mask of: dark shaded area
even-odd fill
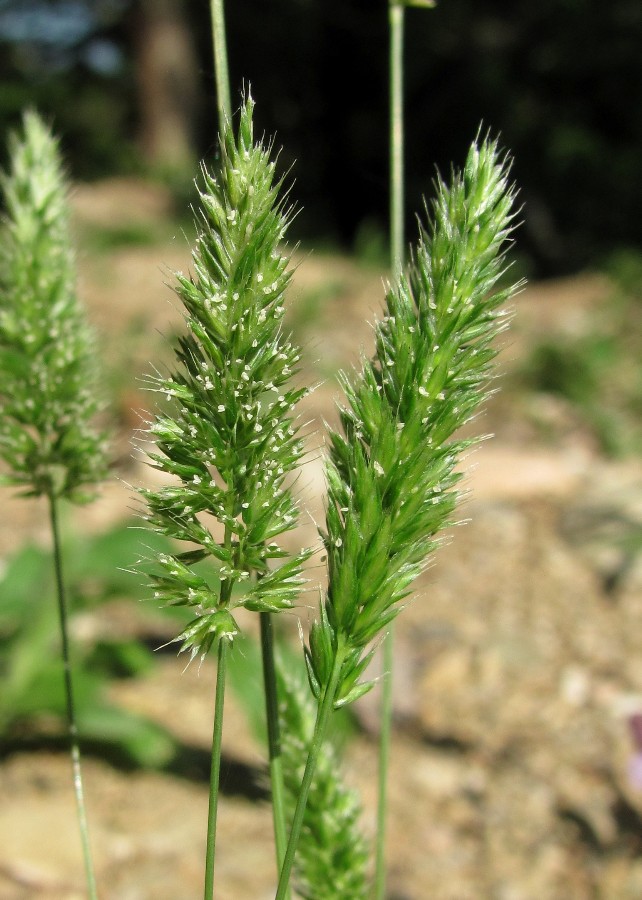
[[[568,808],[560,808],[559,815],[561,821],[572,826],[576,832],[578,838],[592,854],[598,856],[604,853],[604,848],[600,839],[590,821],[576,810]]]
[[[221,761],[220,790],[224,796],[238,796],[253,801],[266,801],[270,800],[269,779],[265,771],[229,757],[223,754]],[[185,745],[181,745],[174,760],[165,771],[183,778],[196,782],[209,783],[211,763],[211,755],[209,751]]]
[[[612,811],[617,828],[618,838],[625,843],[632,854],[637,855],[642,851],[642,819],[639,813],[626,799],[623,795],[619,794]],[[559,815],[561,820],[570,824],[575,828],[579,838],[593,856],[600,856],[610,853],[612,848],[605,846],[604,840],[596,831],[592,823],[576,809],[560,808]]]
[[[445,0],[434,10],[408,9],[406,55],[408,222],[413,237],[413,218],[424,193],[430,193],[435,164],[446,173],[452,161],[461,161],[481,122],[511,149],[525,209],[519,245],[537,275],[560,273],[599,261],[615,247],[642,245],[642,182],[638,173],[642,131],[642,5],[636,0],[615,0],[607,5],[590,0],[516,0],[510,4],[496,0]],[[258,125],[282,143],[281,165],[284,171],[294,166],[296,203],[304,208],[295,225],[300,237],[331,238],[351,247],[364,229],[385,231],[387,215],[387,3],[368,0],[272,0],[246,0],[226,6],[234,96],[248,80],[258,104]],[[93,8],[85,29],[78,27],[69,40],[45,43],[36,34],[29,40],[6,42],[0,47],[0,131],[15,121],[20,107],[30,101],[55,117],[74,174],[84,178],[140,167],[140,99],[136,89],[135,34],[143,0],[76,0],[75,6]],[[215,146],[208,0],[175,0],[174,6],[193,31],[203,94],[196,129],[199,155],[211,155]],[[69,12],[70,2],[3,1],[0,10],[40,7]]]
[[[446,751],[453,754],[462,755],[469,753],[475,748],[473,742],[464,741],[452,735],[444,734],[439,734],[434,732],[424,731],[421,736],[422,742],[427,746],[437,750]]]
[[[613,810],[614,817],[618,828],[618,834],[624,837],[631,850],[638,857],[642,851],[642,818],[639,813],[627,800],[624,796],[620,795],[617,800]]]
[[[269,780],[265,771],[223,754],[221,761],[220,790],[223,795],[242,797],[252,801],[268,801],[270,796]],[[211,759],[210,751],[202,748],[177,742],[175,755],[167,765],[158,770],[195,783],[209,783]],[[49,735],[31,733],[6,739],[0,746],[0,762],[14,755],[22,753],[46,753],[59,752],[68,755],[68,740],[63,734]],[[122,745],[98,741],[85,740],[82,744],[83,758],[93,757],[102,760],[121,772],[132,772],[142,769],[123,749]]]

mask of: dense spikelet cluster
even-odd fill
[[[10,137],[10,168],[0,176],[6,214],[0,241],[0,452],[9,469],[2,480],[25,488],[27,494],[84,499],[84,490],[105,476],[105,439],[93,429],[91,421],[97,410],[93,339],[78,301],[75,286],[75,267],[69,231],[67,191],[56,141],[35,111],[24,114],[23,134]]]
[[[196,549],[157,558],[162,571],[152,576],[156,597],[166,605],[184,605],[192,608],[196,616],[177,639],[193,655],[205,653],[220,636],[232,639],[238,628],[230,612],[237,604],[256,611],[274,612],[292,606],[298,594],[305,551],[275,567],[274,561],[288,556],[274,539],[297,524],[297,507],[286,481],[303,452],[292,411],[305,390],[289,386],[299,364],[299,353],[282,330],[284,292],[289,281],[288,259],[279,248],[289,221],[268,149],[253,139],[253,102],[249,98],[242,106],[237,137],[228,122],[222,131],[220,167],[215,178],[204,168],[197,221],[199,237],[192,255],[193,275],[177,274],[176,292],[186,311],[187,335],[180,339],[175,373],[150,379],[150,386],[172,400],[171,413],[158,415],[150,430],[157,447],[149,456],[153,466],[175,477],[176,484],[156,490],[142,490],[150,511],[148,517],[156,531],[196,545]],[[207,557],[216,561],[222,588],[215,591],[196,565]],[[214,518],[223,534],[215,534],[205,513]],[[245,588],[241,595],[232,592],[239,584]]]
[[[460,439],[452,435],[471,418],[487,395],[496,338],[508,321],[501,307],[518,286],[494,290],[505,269],[505,249],[512,229],[514,192],[509,183],[507,162],[499,157],[496,144],[486,141],[471,146],[463,172],[453,175],[450,186],[439,180],[429,231],[422,228],[417,250],[408,272],[387,294],[385,318],[376,325],[376,353],[355,379],[342,378],[348,404],[340,413],[344,433],[332,433],[328,468],[329,497],[324,541],[328,559],[329,585],[319,621],[313,625],[307,657],[311,686],[319,698],[333,679],[336,683],[335,706],[350,702],[370,687],[358,681],[369,659],[367,648],[398,613],[402,602],[436,544],[437,534],[449,523],[458,498],[456,486],[462,475],[454,469],[461,453],[477,439]]]
[[[309,795],[294,870],[297,893],[307,900],[361,900],[368,895],[367,867],[369,855],[367,843],[359,826],[362,810],[357,794],[344,785],[339,761],[331,743],[326,740],[318,760]],[[285,787],[290,808],[294,809],[300,788],[306,757],[313,737],[317,708],[306,684],[280,666],[279,679],[281,741]]]

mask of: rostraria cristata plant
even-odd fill
[[[177,293],[186,309],[187,336],[180,341],[177,372],[153,379],[152,386],[174,402],[173,412],[158,416],[150,431],[157,444],[151,462],[179,482],[156,491],[144,491],[153,527],[193,548],[158,559],[162,573],[152,575],[157,597],[167,604],[188,605],[196,615],[178,639],[193,658],[217,645],[218,662],[205,885],[205,900],[212,896],[226,652],[238,630],[232,611],[239,606],[260,611],[277,857],[280,870],[277,900],[287,899],[292,868],[304,897],[362,897],[367,893],[364,844],[357,827],[357,807],[340,784],[327,751],[327,729],[333,711],[354,701],[372,686],[362,678],[378,641],[383,637],[453,515],[458,497],[458,459],[476,440],[456,437],[460,427],[472,418],[489,391],[496,339],[507,323],[501,307],[517,287],[497,290],[513,225],[514,192],[508,180],[508,166],[491,140],[473,143],[462,173],[453,175],[450,187],[440,179],[430,222],[421,232],[414,258],[405,272],[402,267],[400,177],[394,195],[394,280],[386,299],[385,317],[375,327],[376,353],[355,377],[342,376],[348,406],[341,409],[342,432],[330,432],[326,527],[322,535],[328,562],[328,585],[304,653],[316,711],[313,725],[301,695],[286,677],[276,678],[270,613],[292,607],[299,593],[307,552],[274,566],[285,555],[274,539],[296,524],[296,507],[286,480],[300,460],[302,447],[291,417],[304,390],[290,385],[300,355],[282,332],[283,292],[288,282],[287,261],[279,249],[288,222],[267,150],[252,139],[252,101],[242,105],[237,138],[231,129],[222,7],[212,4],[221,126],[221,161],[217,178],[205,171],[193,276],[178,275]],[[380,897],[384,890],[382,818],[380,814],[375,890]],[[209,556],[220,565],[221,586],[211,585],[197,566]],[[286,848],[285,810],[296,801]],[[217,534],[203,514],[219,524]]]
[[[229,121],[224,124],[220,143],[221,161],[215,178],[204,166],[191,278],[177,273],[176,291],[185,309],[187,335],[180,339],[175,372],[150,379],[150,387],[170,399],[169,412],[159,415],[149,429],[157,447],[149,454],[152,465],[175,478],[175,485],[142,491],[149,507],[148,520],[157,531],[192,545],[189,550],[159,557],[160,570],[150,575],[157,599],[165,604],[188,606],[195,617],[177,639],[193,658],[216,646],[218,661],[206,880],[206,897],[212,893],[219,762],[227,649],[238,630],[233,611],[240,607],[261,612],[267,673],[273,672],[270,614],[292,608],[298,597],[307,550],[290,558],[276,539],[296,526],[298,510],[287,479],[302,458],[302,445],[293,409],[306,390],[291,385],[301,357],[283,329],[284,292],[290,279],[287,257],[280,248],[289,219],[269,149],[253,139],[253,103],[250,97],[243,104],[236,136]],[[277,740],[271,741],[277,841],[282,855],[286,841]],[[210,584],[197,566],[208,558],[216,562],[221,586]],[[270,703],[270,729],[277,728],[275,703]],[[265,691],[276,699],[273,675]]]
[[[10,166],[0,179],[6,212],[0,246],[0,455],[6,467],[0,475],[0,481],[23,489],[24,495],[47,498],[52,531],[68,721],[74,780],[89,895],[97,896],[91,859],[82,782],[77,728],[75,718],[65,598],[57,507],[62,499],[80,501],[88,499],[88,493],[106,473],[105,441],[92,423],[97,408],[95,354],[92,337],[76,295],[74,259],[69,231],[67,191],[56,139],[35,112],[25,113],[22,135],[10,138]]]
[[[504,271],[506,246],[512,230],[514,193],[508,179],[508,167],[493,142],[486,140],[472,145],[463,172],[453,175],[450,186],[440,180],[428,228],[422,228],[416,253],[407,271],[387,292],[385,318],[375,326],[376,352],[356,377],[341,377],[348,403],[341,411],[342,433],[330,432],[326,529],[323,536],[328,562],[328,588],[305,652],[311,687],[318,703],[318,714],[277,895],[284,898],[305,811],[307,793],[332,710],[352,702],[372,686],[361,678],[372,654],[372,647],[401,609],[442,530],[452,522],[461,474],[455,468],[463,452],[480,438],[457,438],[456,431],[472,418],[489,391],[496,337],[506,327],[506,313],[500,308],[517,288],[495,289]]]

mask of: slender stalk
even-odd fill
[[[304,819],[308,797],[317,762],[325,738],[333,707],[344,659],[345,648],[341,645],[337,650],[331,675],[322,700],[319,704],[312,741],[310,747],[295,811],[286,852],[281,872],[275,900],[285,900],[295,856],[299,841]]]
[[[226,667],[228,643],[227,638],[220,638],[218,645],[218,656],[214,719],[211,758],[210,783],[208,814],[204,900],[212,900],[214,887],[214,874],[217,816],[223,722]]]
[[[220,768],[225,692],[227,649],[228,640],[225,636],[218,639],[217,656],[217,672],[210,773],[205,877],[204,900],[209,900],[213,897],[218,801],[220,778]],[[226,607],[230,600],[232,592],[232,584],[229,578],[221,580],[219,603],[222,608]],[[224,546],[230,550],[232,543],[232,535],[230,527],[226,524],[224,536]]]
[[[272,615],[268,612],[260,612],[261,641],[267,728],[273,817],[277,867],[279,872],[284,862],[287,841],[283,768],[276,673],[274,655],[274,639]],[[285,896],[289,898],[289,891]]]
[[[402,273],[404,262],[404,140],[403,83],[404,6],[392,0],[389,6],[390,53],[389,58],[390,92],[390,236],[391,262],[393,282],[398,282]],[[380,726],[377,822],[375,850],[375,882],[374,895],[377,900],[384,900],[386,879],[385,848],[387,804],[387,786],[392,727],[392,706],[394,643],[394,626],[392,622],[383,643],[383,675]]]
[[[231,104],[227,50],[223,0],[211,0],[210,4],[212,28],[213,48],[217,101],[219,117],[219,130],[223,127],[224,122],[231,120]]]
[[[390,238],[393,281],[397,281],[402,272],[404,261],[404,129],[403,106],[403,56],[404,34],[404,7],[395,0],[390,0],[389,13],[390,44],[389,51],[390,103]]]
[[[378,777],[378,792],[377,825],[375,848],[375,899],[381,900],[385,897],[386,881],[385,841],[386,835],[388,773],[392,731],[393,691],[394,626],[392,622],[383,643],[383,663],[384,667],[381,702]]]
[[[50,521],[53,543],[53,550],[61,640],[61,650],[63,666],[67,719],[74,788],[88,893],[90,900],[97,900],[97,890],[90,846],[88,825],[82,777],[78,730],[75,712],[68,631],[67,605],[62,566],[62,555],[56,496],[51,490],[48,495]]]

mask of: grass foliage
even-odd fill
[[[7,746],[20,747],[24,742],[53,739],[58,734],[66,712],[66,702],[56,630],[55,592],[51,580],[51,555],[38,547],[26,546],[9,560],[0,580],[0,678],[4,686],[0,696],[0,724]],[[175,755],[177,748],[174,738],[162,727],[128,712],[109,700],[109,686],[115,680],[144,676],[156,663],[152,651],[139,639],[111,635],[102,628],[75,643],[78,688],[75,693],[77,718],[84,741],[109,758],[132,765],[157,768],[167,765]],[[125,570],[136,551],[138,536],[129,526],[119,527],[94,537],[75,536],[65,543],[68,595],[73,614],[71,625],[104,606],[124,598],[143,600],[147,594],[145,586],[136,584]],[[169,541],[150,534],[147,543],[156,545],[158,551],[169,549]],[[150,621],[150,634],[155,632],[156,626]]]

